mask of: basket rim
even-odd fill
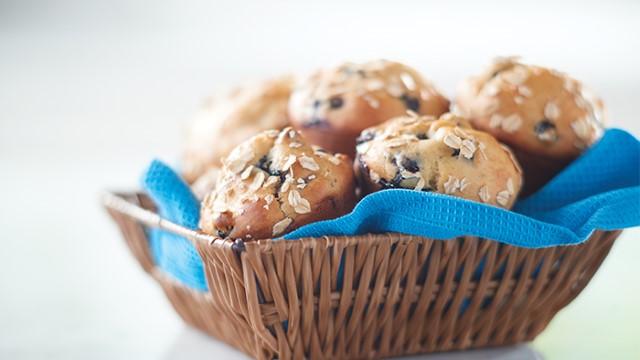
[[[239,253],[246,252],[246,247],[245,242],[241,239],[223,239],[213,235],[205,233],[197,229],[193,229],[176,223],[164,218],[155,212],[144,208],[138,200],[138,195],[146,196],[145,192],[127,192],[105,191],[101,197],[101,202],[107,209],[115,211],[130,217],[147,226],[164,230],[174,234],[185,238],[195,246],[204,243],[211,245],[226,246]],[[252,246],[257,246],[263,250],[270,250],[274,239],[257,239],[251,241]],[[358,237],[363,239],[372,236],[389,236],[396,233],[385,233],[383,234],[365,234],[349,236],[332,236],[332,238],[349,238]],[[293,239],[285,240],[288,242],[298,242],[309,243],[309,240],[328,239],[328,235],[318,238],[307,238]],[[416,235],[397,233],[409,237],[416,237]],[[311,244],[304,247],[313,247]]]
[[[139,200],[140,195],[149,198],[144,192],[138,191],[107,191],[102,192],[101,202],[107,209],[118,212],[130,217],[147,226],[161,229],[185,238],[195,246],[204,243],[211,245],[230,247],[235,251],[239,253],[246,251],[246,244],[244,240],[240,239],[225,239],[203,232],[198,229],[193,229],[176,223],[164,218],[154,211],[144,208]],[[257,246],[263,250],[268,250],[272,245],[271,243],[276,240],[272,239],[256,239],[251,241],[252,246]],[[364,238],[376,235],[383,236],[388,236],[394,234],[402,235],[412,237],[420,237],[416,235],[397,233],[385,233],[383,234],[366,234],[346,236],[331,236],[331,238],[338,238],[342,237],[349,238],[357,237]],[[288,242],[295,241],[308,242],[308,240],[323,239],[327,239],[327,236],[316,238],[287,239]],[[491,241],[496,241],[488,238],[483,239]],[[553,247],[563,247],[560,245]]]
[[[107,208],[129,216],[137,220],[147,226],[164,230],[188,239],[194,246],[198,242],[206,242],[212,244],[218,243],[221,244],[230,244],[236,251],[244,251],[244,245],[241,241],[235,242],[229,239],[223,239],[203,232],[196,229],[189,228],[166,219],[161,216],[157,213],[143,208],[139,203],[135,203],[126,198],[127,195],[137,195],[142,193],[132,192],[127,193],[123,192],[117,192],[107,191],[102,194],[101,199],[102,204]]]

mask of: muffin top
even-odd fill
[[[356,136],[365,128],[378,124],[394,116],[404,114],[408,109],[421,114],[440,115],[448,110],[449,101],[436,90],[433,85],[412,68],[397,62],[378,60],[360,64],[345,63],[333,68],[321,70],[312,75],[294,89],[289,105],[289,114],[295,127],[300,128],[310,128],[327,129],[352,133]]]
[[[392,188],[403,188],[421,191],[433,191],[506,208],[511,208],[522,185],[522,178],[520,169],[510,150],[500,143],[490,134],[472,129],[466,120],[458,116],[448,113],[439,118],[414,115],[392,118],[381,125],[364,130],[358,140],[355,168],[359,173],[367,192]]]
[[[502,141],[517,149],[558,159],[573,159],[600,138],[603,132],[603,104],[593,93],[579,82],[563,73],[543,67],[522,64],[515,58],[497,58],[490,67],[481,74],[466,81],[460,91],[456,103],[458,110],[470,120],[474,127],[489,132]]]
[[[282,235],[308,223],[338,217],[350,211],[355,204],[355,179],[348,157],[340,154],[332,155],[310,145],[296,132],[289,127],[279,131],[267,131],[253,137],[237,146],[227,158],[223,159],[223,164],[215,190],[206,196],[202,204],[200,226],[203,231],[225,238],[265,239]]]

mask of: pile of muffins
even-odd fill
[[[453,105],[424,76],[404,64],[381,60],[361,64],[345,63],[331,69],[322,69],[300,81],[288,76],[236,88],[209,101],[189,128],[183,160],[184,177],[202,200],[200,226],[202,231],[223,238],[249,240],[279,237],[309,223],[338,217],[350,212],[360,198],[376,191],[399,189],[439,193],[510,209],[518,198],[533,194],[603,135],[603,103],[579,82],[556,70],[525,64],[512,57],[496,59],[483,73],[465,80]]]

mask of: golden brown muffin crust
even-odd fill
[[[505,143],[516,149],[560,160],[573,159],[599,139],[603,132],[604,111],[602,102],[593,95],[590,90],[577,81],[555,70],[537,66],[521,64],[516,58],[499,58],[486,70],[478,76],[468,79],[463,86],[456,101],[459,110],[469,118],[474,127],[489,132]]]
[[[281,131],[266,131],[238,145],[223,162],[220,178],[215,190],[206,197],[202,205],[200,226],[204,232],[224,237],[250,239],[262,239],[281,236],[306,224],[341,216],[351,211],[355,203],[355,181],[349,158],[341,154],[332,155],[310,145],[295,131],[288,127]]]
[[[312,142],[322,146],[331,151],[337,151],[353,155],[355,144],[355,139],[363,129],[379,124],[394,116],[404,114],[408,109],[421,114],[440,115],[448,110],[449,101],[440,94],[433,85],[415,70],[400,63],[383,60],[379,60],[361,64],[345,63],[333,68],[321,70],[312,75],[293,90],[289,105],[289,114],[293,126]]]
[[[512,152],[489,134],[472,129],[468,122],[463,118],[447,113],[438,119],[434,117],[412,115],[393,118],[378,126],[367,129],[362,132],[357,149],[355,167],[366,193],[389,188],[403,188],[421,191],[433,191],[506,208],[512,208],[522,184],[521,172]]]

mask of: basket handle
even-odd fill
[[[193,245],[197,247],[197,242],[203,241],[212,244],[218,242],[227,242],[231,240],[225,240],[203,232],[180,225],[163,218],[156,213],[146,209],[126,199],[121,195],[110,192],[105,192],[102,196],[102,203],[105,207],[128,216],[145,225],[154,228],[158,228],[188,239]],[[245,250],[244,242],[241,240],[236,240],[232,246],[233,249],[240,252]]]

